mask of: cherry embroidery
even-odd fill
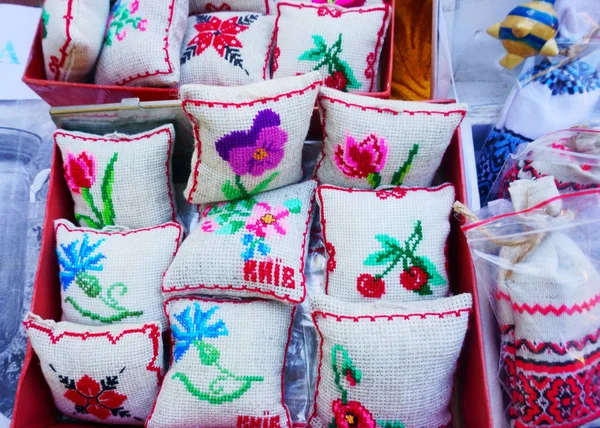
[[[366,273],[359,275],[357,279],[357,289],[364,297],[373,298],[380,298],[385,291],[383,279],[401,262],[402,270],[400,277],[400,284],[407,290],[423,296],[434,294],[430,286],[437,286],[446,284],[445,280],[439,273],[435,265],[427,257],[416,255],[416,250],[423,238],[422,222],[418,220],[415,224],[413,232],[405,242],[401,243],[387,234],[375,235],[375,239],[380,242],[382,248],[368,256],[363,263],[366,266],[385,266],[385,270],[381,273],[374,276]]]
[[[130,412],[121,405],[127,400],[127,396],[116,391],[118,384],[118,376],[108,376],[98,382],[86,374],[76,381],[66,376],[58,375],[59,381],[64,385],[67,390],[64,394],[65,398],[74,403],[76,413],[83,414],[89,414],[103,420],[107,419],[111,415],[117,417],[125,418],[131,416]],[[53,366],[49,365],[51,369],[56,372]],[[121,373],[126,369],[124,368],[119,372]]]

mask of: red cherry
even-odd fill
[[[372,275],[368,274],[361,274],[357,279],[357,289],[364,297],[371,298],[380,298],[385,292],[385,283],[382,278],[376,277]]]
[[[400,282],[407,290],[412,291],[418,291],[428,283],[428,276],[426,271],[420,267],[416,266],[412,266],[407,270],[403,271],[400,275]]]

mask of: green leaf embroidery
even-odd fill
[[[225,387],[218,385],[230,379],[226,376],[219,376],[209,384],[209,388],[210,392],[205,392],[194,386],[190,379],[183,373],[177,372],[173,375],[172,379],[181,381],[187,389],[187,391],[200,400],[210,402],[208,403],[219,405],[224,403],[233,401],[241,397],[252,386],[252,382],[261,382],[265,379],[262,377],[244,377],[237,379],[242,384],[239,388],[233,392],[227,394],[223,393]]]
[[[414,158],[418,152],[419,148],[419,144],[414,144],[410,151],[407,159],[404,163],[393,175],[391,183],[392,185],[401,186],[412,165]]]
[[[107,166],[104,175],[101,187],[101,194],[104,207],[102,213],[102,218],[104,225],[115,225],[115,214],[112,200],[112,196],[114,176],[114,165],[118,157],[118,153],[114,153]]]
[[[297,59],[301,61],[307,61],[318,62],[312,70],[319,70],[324,67],[327,67],[327,74],[334,79],[334,73],[341,73],[343,76],[344,83],[340,83],[338,78],[338,85],[344,85],[336,88],[345,92],[349,89],[359,89],[362,85],[357,80],[349,64],[338,56],[343,52],[342,43],[342,33],[339,33],[335,42],[329,48],[324,38],[320,35],[312,35],[312,38],[314,46],[301,54]]]
[[[393,262],[399,258],[396,251],[379,251],[369,255],[364,261],[363,264],[366,266],[376,266],[387,265]]]
[[[289,199],[284,202],[284,206],[292,213],[294,214],[298,214],[300,213],[302,208],[302,204],[300,200],[298,199]]]
[[[398,421],[388,421],[378,420],[377,423],[379,425],[383,428],[404,428],[404,424]]]
[[[199,355],[201,363],[208,366],[213,365],[218,363],[220,356],[220,351],[214,346],[203,341],[201,341],[198,347]]]
[[[375,235],[375,239],[381,243],[384,249],[389,250],[395,251],[402,247],[402,246],[398,240],[385,234],[377,234],[379,235]]]
[[[428,284],[432,286],[439,286],[444,285],[447,283],[438,271],[435,265],[426,257],[418,257],[420,263],[427,272],[429,277]]]
[[[222,186],[222,191],[225,197],[230,200],[233,200],[241,198],[241,194],[239,190],[231,184],[231,183],[228,179]]]
[[[217,234],[227,234],[232,235],[236,233],[240,230],[245,226],[245,221],[235,220],[228,223],[227,223],[216,231]]]
[[[80,214],[75,214],[75,219],[78,223],[83,224],[83,222],[87,223],[88,226],[95,229],[100,229],[102,228],[100,224],[94,220],[89,216],[84,215]]]
[[[65,298],[65,302],[70,303],[82,316],[87,317],[93,320],[101,322],[106,324],[110,324],[118,322],[126,318],[133,317],[138,317],[143,315],[143,311],[130,311],[120,312],[114,315],[110,316],[103,316],[88,310],[83,309],[75,300],[73,297],[69,296]]]
[[[274,173],[257,185],[250,193],[250,195],[254,195],[265,191],[273,180],[279,175],[279,172],[274,172]]]
[[[381,182],[381,175],[378,173],[369,173],[367,177],[367,181],[371,186],[373,189],[378,188]]]
[[[47,27],[49,20],[50,16],[45,8],[42,11],[42,17],[41,15],[42,21],[42,27],[43,31],[42,38],[44,39],[48,36]]]
[[[81,194],[83,199],[88,205],[97,219],[96,223],[98,226],[98,228],[103,228],[104,224],[101,213],[97,207],[96,207],[94,202],[93,197],[89,188],[81,188]]]

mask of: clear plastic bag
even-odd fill
[[[571,128],[546,135],[528,144],[521,145],[514,154],[510,155],[492,188],[488,197],[488,202],[495,199],[509,198],[508,188],[511,183],[519,179],[536,180],[550,175],[554,176],[556,185],[561,193],[567,193],[600,187],[600,130],[593,129]]]
[[[540,426],[579,426],[600,419],[600,188],[559,195],[551,177],[536,182],[525,181],[511,187],[514,208],[524,208],[513,212],[510,202],[503,200],[494,201],[463,227],[472,254],[480,289],[487,291],[498,323],[500,338],[499,378],[506,392],[507,418],[511,426],[527,427]]]

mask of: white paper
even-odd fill
[[[39,99],[37,95],[21,81],[29,55],[30,50],[38,25],[42,9],[17,5],[0,4],[0,100],[16,100]]]

